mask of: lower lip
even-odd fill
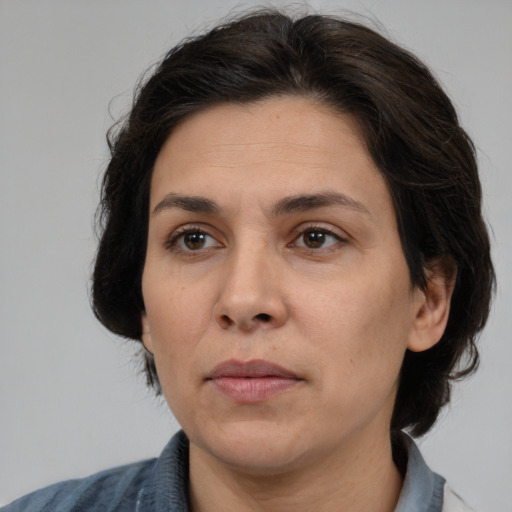
[[[223,377],[215,378],[210,381],[221,393],[238,403],[256,403],[265,401],[273,396],[289,389],[293,387],[301,381],[298,379],[286,378],[273,376],[267,377],[244,378],[236,377]]]

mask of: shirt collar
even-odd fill
[[[406,452],[407,456],[407,467],[400,497],[395,512],[442,512],[444,482],[444,478],[430,470],[423,458],[417,446],[411,437],[401,431],[396,438]]]
[[[188,439],[183,431],[178,431],[171,439],[157,460],[148,483],[140,490],[137,502],[136,512],[188,512],[189,508],[188,492],[189,472],[189,443]]]

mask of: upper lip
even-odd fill
[[[228,360],[217,365],[208,375],[207,379],[213,379],[225,377],[236,378],[252,378],[277,377],[291,379],[299,379],[295,373],[276,364],[263,360],[253,360],[245,362],[234,360]]]

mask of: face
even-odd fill
[[[154,357],[162,389],[169,406],[192,442],[190,447],[231,466],[259,472],[275,472],[336,454],[343,457],[350,449],[389,439],[389,426],[400,368],[406,348],[416,340],[418,318],[424,295],[412,286],[401,246],[392,201],[385,182],[367,152],[353,120],[306,99],[282,97],[245,105],[219,105],[188,118],[169,137],[157,158],[151,183],[148,246],[142,282],[145,311],[143,317],[144,343]]]

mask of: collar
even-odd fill
[[[413,439],[403,432],[399,432],[396,436],[397,441],[406,454],[407,460],[407,467],[400,497],[395,512],[442,512],[443,494],[445,479],[432,471],[427,465]]]
[[[188,512],[189,508],[188,492],[189,472],[189,443],[188,439],[183,431],[178,431],[171,439],[156,462],[148,482],[139,492],[135,512]]]

